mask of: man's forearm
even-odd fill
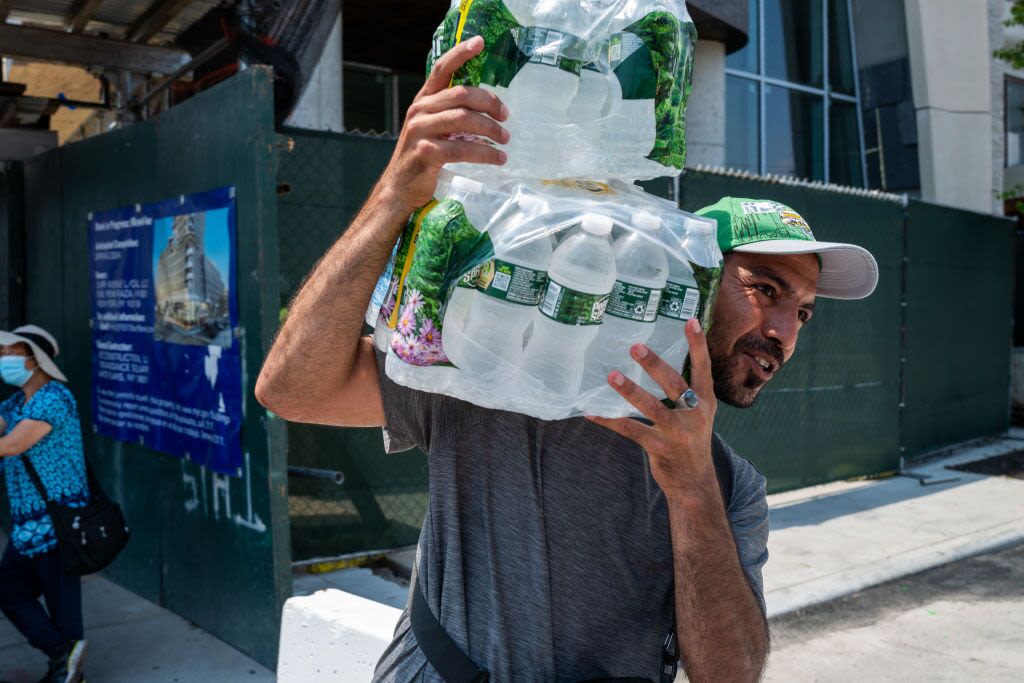
[[[375,284],[408,217],[408,209],[379,184],[345,232],[320,260],[298,292],[261,373],[257,393],[274,399],[276,405],[290,412],[301,413],[301,404],[314,405],[342,385],[351,374],[356,361],[365,312]]]
[[[675,597],[678,637],[683,666],[690,681],[697,683],[712,681],[717,683],[757,681],[762,673],[769,646],[767,624],[741,566],[725,508],[712,470],[707,485],[668,498],[668,503],[675,570]]]

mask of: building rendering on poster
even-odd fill
[[[201,464],[221,473],[239,475],[242,462],[240,437],[242,392],[240,341],[234,335],[238,323],[235,260],[235,189],[223,188],[157,203],[94,213],[90,217],[90,241],[93,337],[93,420],[96,433],[127,442],[133,442]]]

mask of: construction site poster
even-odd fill
[[[92,408],[94,432],[187,459],[221,473],[241,475],[242,376],[236,288],[236,210],[233,186],[162,201],[89,214],[92,345]]]

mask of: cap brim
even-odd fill
[[[53,361],[35,342],[10,332],[0,331],[0,346],[4,346],[19,343],[27,344],[32,350],[33,354],[41,369],[53,378],[66,383],[67,379]]]
[[[767,240],[736,247],[732,251],[748,253],[773,254],[781,255],[814,253],[820,255],[822,264],[817,287],[817,296],[839,299],[851,300],[862,299],[874,292],[878,282],[878,265],[872,254],[862,247],[850,244],[803,240],[784,240]]]

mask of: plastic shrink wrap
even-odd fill
[[[504,147],[509,159],[503,170],[507,175],[532,178],[617,178],[635,181],[679,174],[685,160],[685,110],[691,87],[696,32],[683,0],[455,0],[435,35],[427,67],[428,74],[435,60],[455,45],[479,34],[485,41],[485,49],[456,72],[451,84],[477,86],[495,93],[511,110],[505,125],[512,137]],[[451,171],[472,176],[473,169],[455,164]]]
[[[627,354],[631,344],[642,342],[680,369],[687,351],[682,329],[687,319],[704,313],[717,285],[722,257],[715,238],[716,223],[679,210],[673,205],[624,182],[507,180],[485,184],[467,177],[445,175],[436,199],[411,217],[393,253],[393,261],[381,279],[368,314],[378,348],[386,353],[386,372],[395,382],[411,388],[450,395],[484,407],[514,411],[549,420],[587,414],[615,417],[637,414],[606,382],[609,371],[618,369],[640,383],[641,369]],[[647,386],[662,398],[660,388]]]

